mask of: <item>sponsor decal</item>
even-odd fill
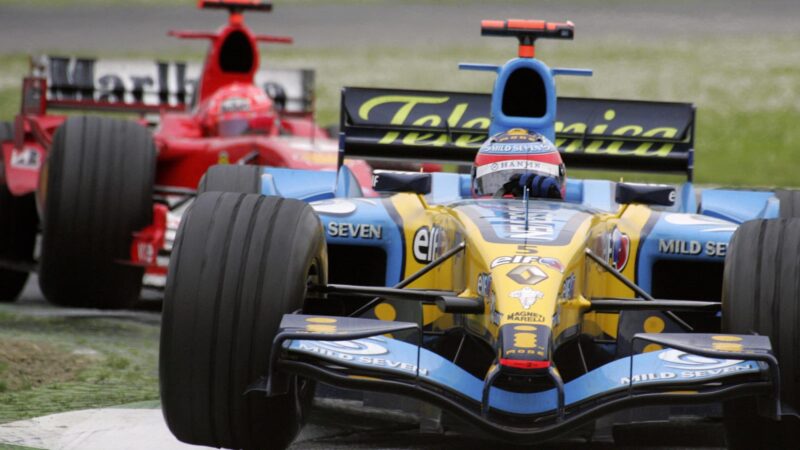
[[[628,235],[619,231],[620,230],[615,226],[611,233],[610,246],[609,251],[610,255],[609,262],[612,266],[619,271],[621,271],[626,267],[630,253],[630,239]]]
[[[702,254],[712,257],[725,257],[727,252],[728,242],[718,242],[708,241],[704,243],[694,240],[688,241],[673,239],[667,240],[663,239],[659,239],[658,244],[658,251],[663,254],[682,255],[689,255],[694,256]]]
[[[541,142],[536,142],[534,141],[521,143],[519,141],[511,143],[503,143],[502,137],[497,139],[489,145],[481,148],[481,153],[490,154],[542,154],[549,153],[554,151],[554,147]]]
[[[477,286],[477,290],[478,294],[484,297],[489,296],[491,289],[491,275],[484,273],[478,274]]]
[[[545,174],[556,177],[560,175],[560,166],[556,164],[552,164],[529,160],[506,160],[483,165],[476,169],[476,177],[480,177],[485,175],[491,173],[509,170],[527,170]]]
[[[19,149],[13,148],[10,157],[10,166],[16,168],[32,170],[38,170],[41,165],[41,154],[36,149],[28,148]]]
[[[516,283],[524,285],[534,285],[548,278],[546,274],[541,269],[536,266],[530,265],[519,265],[507,273],[507,276]]]
[[[156,262],[156,257],[157,253],[153,244],[149,242],[140,242],[136,244],[136,262],[144,262],[148,264],[152,264]]]
[[[356,211],[357,205],[353,202],[349,200],[339,199],[333,199],[329,200],[324,200],[309,203],[317,214],[345,216],[351,214]]]
[[[422,145],[436,147],[448,146],[478,148],[486,139],[486,132],[490,124],[491,96],[485,95],[411,91],[390,92],[374,89],[350,89],[346,98],[347,108],[354,116],[355,124],[390,124],[395,127],[415,127],[415,131],[386,131],[378,140],[378,144]],[[640,107],[635,107],[626,102],[583,99],[558,99],[559,119],[554,124],[556,135],[567,136],[556,139],[555,145],[567,153],[601,154],[666,158],[674,151],[675,143],[635,142],[613,140],[615,136],[639,137],[645,140],[679,140],[685,131],[683,111],[677,112],[670,108],[662,113],[663,106],[647,104],[644,118]],[[448,130],[475,131],[471,134],[455,134]],[[429,132],[419,132],[418,128],[430,128]],[[587,141],[587,135],[598,137]],[[655,115],[649,108],[656,108]]]
[[[686,379],[695,378],[704,378],[731,373],[754,370],[752,363],[740,360],[708,358],[704,356],[694,355],[680,350],[668,349],[658,354],[658,358],[666,363],[665,366],[675,371],[651,372],[642,373],[620,379],[620,384],[624,385],[654,381]]]
[[[673,143],[664,143],[660,147],[652,148],[655,144],[651,142],[644,143],[630,147],[625,145],[625,142],[613,140],[613,136],[619,136],[664,139],[678,139],[679,129],[674,127],[664,126],[659,126],[652,128],[621,122],[616,109],[608,107],[601,116],[596,113],[592,114],[593,119],[602,117],[606,123],[599,121],[590,128],[589,124],[578,121],[567,122],[561,121],[556,121],[554,127],[557,135],[562,134],[581,135],[581,137],[573,139],[563,138],[556,139],[555,145],[567,153],[579,153],[640,156],[651,157],[667,157],[675,147]],[[607,141],[601,139],[585,142],[587,134],[605,137]]]
[[[564,245],[571,240],[576,230],[591,215],[567,205],[535,201],[529,202],[529,208],[527,212],[523,201],[489,201],[464,200],[450,205],[466,213],[470,220],[478,226],[485,240],[494,243],[501,243],[535,245],[545,243],[552,245]]]
[[[699,226],[706,227],[698,231],[703,232],[732,232],[736,230],[738,226],[724,220],[706,216],[690,214],[679,214],[673,213],[664,215],[664,220],[669,223],[682,226]]]
[[[369,240],[382,238],[382,225],[329,222],[327,226],[327,233],[330,237],[345,238],[353,238]]]
[[[135,60],[102,60],[53,56],[42,56],[33,59],[33,75],[46,78],[48,87],[48,99],[53,100],[71,99],[86,102],[163,106],[178,106],[186,104],[193,96],[204,67],[199,63]],[[313,94],[309,82],[313,77],[313,71],[302,69],[288,69],[270,68],[269,72],[263,69],[255,73],[254,83],[268,92],[282,92],[287,99],[286,109],[293,112],[306,111]],[[223,104],[223,112],[241,111],[244,105],[241,98],[228,104],[228,111]]]
[[[525,287],[525,288],[511,292],[510,296],[519,300],[523,308],[527,310],[539,299],[543,297],[544,294],[542,292],[534,290],[529,287]]]
[[[502,133],[495,138],[495,142],[506,142],[510,141],[521,142],[536,142],[541,140],[540,135],[529,132],[527,129],[521,128],[512,128],[503,133]]]
[[[562,263],[558,259],[546,257],[540,257],[538,261],[541,264],[563,273],[564,267]]]
[[[378,337],[348,341],[300,341],[299,350],[324,356],[346,362],[350,362],[382,368],[393,369],[415,374],[418,370],[421,375],[429,376],[429,371],[414,364],[395,360],[388,357],[379,357],[390,352]]]
[[[220,106],[220,112],[225,113],[242,112],[249,111],[251,106],[249,98],[237,97],[231,97],[223,100]]]
[[[568,300],[573,298],[574,296],[575,283],[576,277],[574,273],[572,273],[565,279],[561,288],[558,298],[562,300]]]
[[[521,244],[517,246],[517,250],[516,252],[520,254],[527,255],[537,254],[538,250],[536,246],[534,245],[525,244]]]
[[[676,349],[667,349],[658,354],[658,358],[665,362],[666,367],[676,370],[671,371],[654,372],[637,374],[630,377],[624,377],[620,378],[620,384],[625,385],[635,383],[679,379],[706,378],[708,377],[751,370],[755,368],[751,363],[745,363],[741,360],[732,360],[711,358],[690,354]]]
[[[502,316],[496,309],[496,298],[491,289],[491,284],[492,282],[490,274],[482,273],[478,275],[477,288],[478,293],[484,300],[484,302],[488,302],[491,320],[495,325],[499,325],[500,319]]]
[[[533,311],[518,311],[506,315],[506,321],[518,321],[532,323],[544,323],[546,319],[543,315]]]
[[[658,354],[658,358],[665,362],[667,367],[682,369],[708,370],[713,369],[719,369],[736,365],[744,361],[741,360],[732,360],[711,358],[695,355],[678,350],[673,349],[669,349]]]
[[[503,344],[503,356],[507,357],[511,356],[514,359],[541,359],[546,357],[546,346],[548,345],[550,334],[550,329],[545,326],[514,324],[510,324],[503,327],[501,331]]]
[[[741,344],[742,338],[737,336],[723,335],[718,336],[712,336],[712,349],[720,351],[731,352],[743,352],[745,347]]]
[[[491,269],[507,264],[526,264],[537,263],[563,273],[564,267],[562,263],[556,258],[534,256],[516,255],[514,256],[503,256],[495,258],[490,264]]]
[[[531,239],[544,240],[548,241],[554,239],[556,235],[552,211],[545,209],[539,209],[531,208],[528,212],[526,222],[525,208],[520,206],[509,206],[504,214],[497,216],[485,218],[498,232],[501,237],[505,237],[509,239]]]
[[[448,95],[419,95],[422,93],[411,93],[405,95],[396,92],[389,95],[379,95],[361,99],[352,111],[357,111],[355,120],[390,124],[401,127],[405,125],[436,127],[446,126],[452,129],[475,130],[475,134],[462,134],[452,140],[449,133],[428,133],[389,131],[379,139],[378,144],[392,144],[399,140],[406,145],[427,145],[437,147],[443,147],[449,144],[458,147],[479,147],[486,140],[486,130],[491,122],[486,109],[471,107],[469,100],[454,99]],[[448,110],[446,117],[437,113]],[[472,98],[481,96],[467,95]],[[476,114],[477,109],[481,110]]]
[[[328,317],[312,317],[306,319],[306,324],[305,331],[309,333],[314,333],[329,334],[336,333],[337,331],[336,319]]]
[[[372,338],[363,339],[348,341],[312,341],[315,345],[324,349],[350,355],[382,355],[388,353],[387,348],[379,340]]]
[[[423,265],[431,262],[435,259],[436,252],[441,242],[442,236],[442,229],[435,226],[431,228],[424,226],[416,231],[414,235],[412,252],[415,260]]]

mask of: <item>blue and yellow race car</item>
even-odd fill
[[[482,22],[483,34],[519,38],[519,55],[501,67],[466,63],[462,68],[497,72],[492,95],[379,89],[345,88],[342,92],[340,160],[349,157],[469,164],[488,135],[519,128],[553,139],[568,168],[684,173],[688,181],[680,186],[569,179],[564,199],[474,197],[470,174],[375,171],[372,185],[381,197],[362,197],[359,185],[344,164],[337,173],[247,166],[215,166],[207,173],[177,235],[164,303],[160,369],[162,404],[169,428],[183,442],[229,448],[285,448],[298,433],[318,382],[344,388],[406,395],[430,403],[501,439],[530,445],[589,429],[594,422],[622,410],[652,406],[642,420],[669,419],[673,404],[684,414],[715,416],[725,422],[730,447],[783,446],[800,402],[800,200],[797,192],[694,188],[692,182],[695,110],[692,104],[556,97],[554,75],[589,75],[586,70],[550,68],[533,56],[538,38],[572,39],[573,24],[515,20]]]

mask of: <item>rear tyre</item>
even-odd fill
[[[33,193],[22,196],[15,196],[10,193],[6,185],[0,182],[0,261],[32,263],[38,222]],[[0,302],[12,302],[16,300],[26,284],[29,275],[28,271],[17,271],[4,268],[0,268]],[[7,122],[0,122],[0,143],[13,140],[13,133],[11,124]],[[0,166],[2,166],[2,155],[0,151]]]
[[[788,190],[784,189],[782,190],[776,190],[775,194],[780,201],[780,218],[793,218],[800,217],[800,190]]]
[[[800,219],[751,220],[740,226],[731,240],[725,262],[722,297],[722,331],[727,333],[767,335],[780,366],[782,404],[797,411],[800,407],[800,280]],[[776,422],[757,416],[755,399],[745,398],[725,403],[725,421],[728,443],[731,448],[788,448],[796,445],[798,432],[796,424],[787,419]]]
[[[268,398],[257,392],[244,395],[246,388],[267,374],[272,343],[283,315],[302,309],[308,281],[325,282],[327,271],[326,245],[320,221],[307,204],[296,200],[250,194],[211,192],[200,195],[189,209],[181,222],[170,264],[163,311],[160,356],[160,380],[162,407],[169,428],[178,439],[191,444],[230,448],[261,449],[287,447],[298,433],[313,392],[313,384],[292,378],[288,394]]]
[[[261,167],[252,165],[216,165],[209,168],[200,181],[198,187],[198,195],[202,193],[215,191],[224,192],[250,193],[255,194],[261,193]]]
[[[53,303],[67,306],[111,309],[129,307],[139,298],[144,269],[117,263],[129,259],[132,233],[152,223],[152,200],[156,155],[152,137],[146,129],[133,122],[97,117],[74,117],[66,120],[55,134],[47,163],[45,185],[40,187],[43,204],[43,230],[40,272],[40,286],[46,298]]]

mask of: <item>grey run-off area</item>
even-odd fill
[[[615,37],[634,40],[654,40],[725,35],[740,37],[795,33],[800,12],[800,2],[793,0],[700,0],[652,1],[613,0],[602,3],[588,0],[542,1],[490,1],[480,2],[349,1],[342,4],[306,1],[299,4],[279,3],[272,14],[251,13],[247,20],[256,31],[282,35],[294,35],[296,46],[305,48],[389,46],[393,47],[482,45],[477,23],[484,18],[534,18],[550,20],[573,20],[577,25],[576,39]],[[189,0],[185,6],[171,4],[167,6],[61,6],[53,9],[43,6],[0,6],[0,53],[23,53],[40,51],[159,52],[198,47],[167,36],[165,31],[175,28],[216,29],[226,13],[198,11]]]

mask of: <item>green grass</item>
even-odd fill
[[[16,314],[10,304],[0,316],[0,361],[4,360],[4,370],[0,371],[0,381],[6,385],[6,391],[0,391],[0,423],[18,420],[66,411],[144,402],[149,405],[157,405],[158,393],[157,355],[159,326],[125,319],[72,316],[68,317],[48,318]]]
[[[558,79],[559,95],[694,102],[698,109],[696,140],[696,180],[701,183],[728,185],[799,186],[800,158],[794,148],[800,141],[800,76],[800,46],[795,45],[799,36],[739,39],[707,38],[701,41],[689,40],[635,42],[611,39],[592,41],[579,39],[574,42],[545,42],[538,48],[538,56],[554,67],[588,67],[596,72],[592,78],[562,77]],[[339,90],[341,86],[371,86],[490,92],[494,78],[491,73],[459,72],[455,66],[460,61],[500,63],[515,55],[513,45],[501,40],[487,40],[483,46],[475,48],[451,47],[326,49],[270,48],[264,59],[268,65],[288,67],[314,67],[317,71],[317,119],[324,125],[338,122]],[[0,119],[11,118],[18,107],[19,76],[25,71],[26,59],[22,55],[0,56]]]

